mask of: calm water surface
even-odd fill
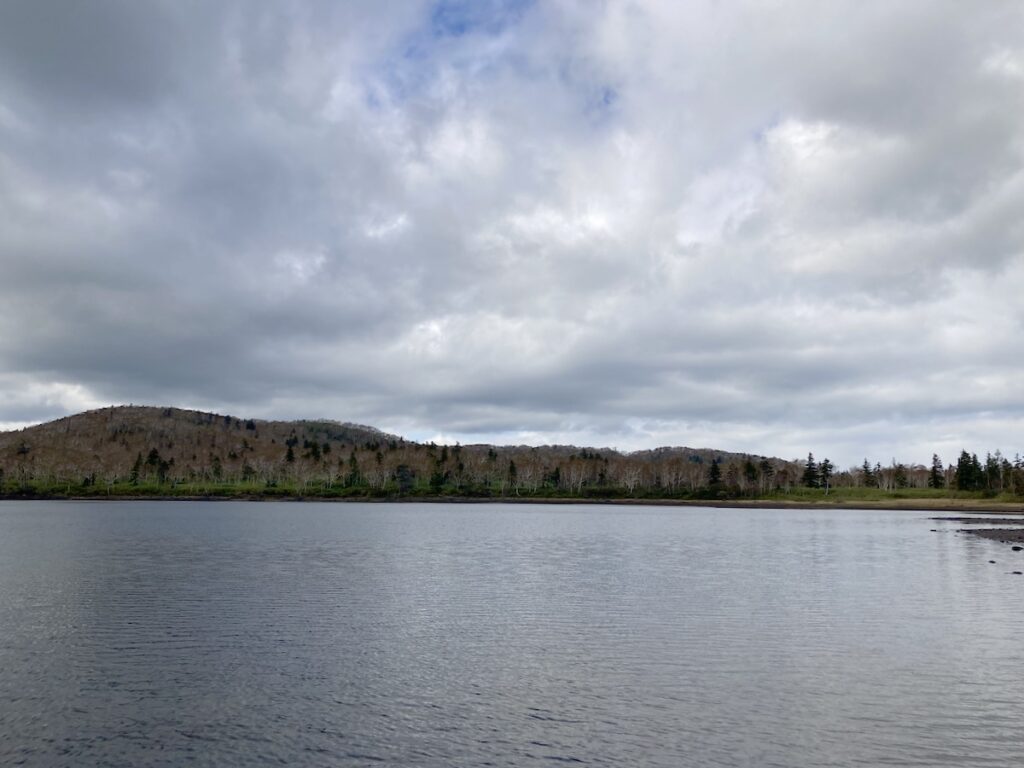
[[[930,522],[927,513],[730,510],[581,506],[0,502],[0,765],[529,766],[562,763],[649,766],[1012,766],[1024,764],[1024,579],[1024,555],[997,543],[955,534],[960,524]]]

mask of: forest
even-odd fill
[[[9,497],[162,496],[418,498],[423,497],[614,499],[807,499],[895,497],[1016,498],[1024,497],[1024,462],[1018,454],[1012,461],[995,451],[980,457],[965,450],[949,465],[934,454],[929,465],[870,462],[840,470],[827,458],[786,459],[680,447],[630,452],[569,446],[440,445],[414,442],[364,426],[327,421],[273,422],[176,409],[133,406],[101,409],[14,432],[0,433],[0,494]]]

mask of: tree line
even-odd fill
[[[624,454],[617,451],[562,446],[512,447],[420,444],[386,436],[360,442],[342,442],[311,430],[293,429],[285,440],[258,452],[254,446],[253,425],[243,423],[237,441],[224,445],[213,441],[204,453],[169,442],[137,453],[129,465],[101,468],[74,463],[54,466],[33,463],[31,446],[24,445],[0,467],[0,493],[35,487],[98,488],[125,493],[147,489],[231,487],[255,494],[340,495],[419,495],[695,498],[756,498],[795,492],[828,495],[840,489],[859,488],[892,491],[924,489],[979,493],[983,495],[1024,495],[1024,463],[1019,455],[1011,462],[997,451],[980,458],[963,450],[955,463],[947,466],[934,454],[930,466],[869,462],[841,471],[827,458],[817,460],[812,452],[802,461],[702,450],[668,448]]]
[[[807,488],[852,487],[878,488],[882,490],[915,489],[951,490],[996,495],[1003,493],[1024,496],[1024,461],[1018,453],[1012,462],[998,451],[986,453],[984,461],[979,460],[978,455],[962,450],[955,464],[945,465],[938,454],[933,454],[930,465],[907,465],[893,460],[887,467],[875,462],[873,466],[866,458],[861,466],[837,473],[829,460],[825,459],[818,464],[810,453],[805,463],[802,477],[803,483]]]

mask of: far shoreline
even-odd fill
[[[100,495],[4,494],[0,501],[85,501],[128,502],[133,501],[230,502],[351,503],[387,504],[487,504],[532,505],[647,506],[740,509],[815,510],[858,510],[948,512],[983,514],[997,513],[1024,517],[1024,503],[953,499],[914,499],[807,501],[768,499],[675,499],[536,497],[405,496],[395,497],[336,497],[309,495],[233,495]]]

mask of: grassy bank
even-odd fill
[[[759,495],[731,496],[720,493],[667,494],[656,490],[629,493],[617,488],[585,488],[581,494],[553,488],[541,488],[531,492],[510,493],[507,488],[440,487],[420,486],[403,490],[358,486],[283,483],[269,486],[261,483],[221,483],[201,482],[113,484],[35,482],[19,484],[6,484],[0,488],[0,498],[13,499],[225,499],[252,500],[267,499],[410,501],[490,501],[572,503],[645,503],[734,507],[765,506],[800,508],[873,508],[993,511],[1024,511],[1024,498],[1007,494],[989,495],[979,492],[915,489],[838,488],[829,490],[802,488]]]

